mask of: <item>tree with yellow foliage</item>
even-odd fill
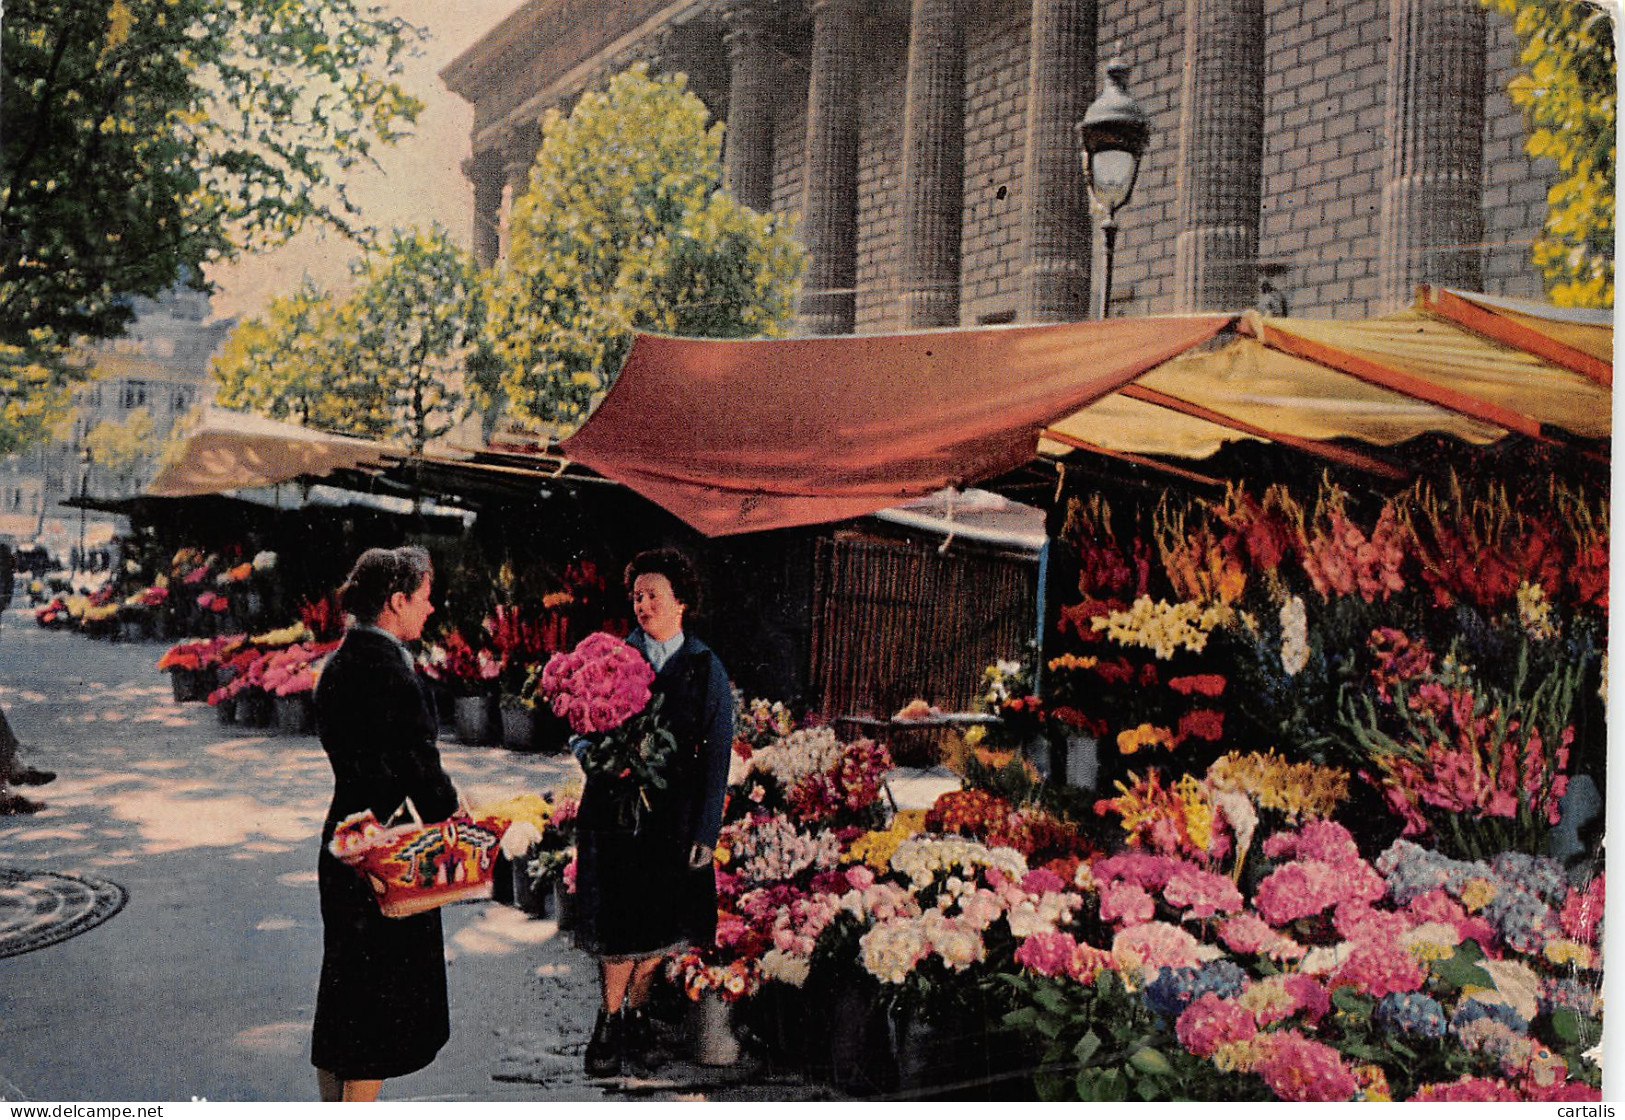
[[[496,278],[491,304],[490,333],[510,407],[523,419],[568,429],[582,422],[614,381],[636,331],[722,339],[781,334],[789,321],[804,254],[790,236],[787,217],[755,213],[722,189],[721,130],[680,75],[653,77],[640,63],[610,80],[607,91],[585,94],[568,117],[551,110],[543,120],[543,140],[526,192],[515,202],[507,267]]]

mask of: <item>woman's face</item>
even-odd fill
[[[655,641],[667,641],[681,630],[685,605],[675,597],[669,580],[665,575],[657,573],[644,573],[635,578],[632,594],[632,607],[638,625]]]
[[[430,600],[432,591],[432,576],[425,576],[417,590],[409,597],[401,593],[391,596],[391,601],[380,620],[380,626],[404,641],[416,640],[421,637],[425,623],[435,609]]]

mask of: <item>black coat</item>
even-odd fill
[[[686,862],[693,844],[714,845],[719,834],[733,735],[733,702],[727,674],[718,657],[702,642],[687,634],[684,643],[660,669],[651,691],[662,698],[661,714],[677,741],[678,755],[667,776],[670,785],[635,833],[624,830],[616,819],[612,781],[599,775],[587,780],[578,817],[576,944],[583,949],[605,957],[648,956],[692,944],[709,945],[715,934],[716,895],[713,868],[689,869]],[[647,639],[641,630],[635,630],[627,642],[647,656]]]
[[[441,766],[435,744],[438,726],[429,695],[397,644],[383,634],[353,629],[322,671],[315,695],[320,739],[335,774],[335,792],[323,829],[317,869],[325,945],[311,1046],[311,1063],[346,1080],[382,1079],[407,1074],[428,1065],[449,1037],[449,1014],[441,918],[438,909],[405,918],[384,918],[364,877],[329,854],[327,846],[340,819],[368,808],[384,822],[410,797],[425,823],[444,819],[457,809],[457,793]]]

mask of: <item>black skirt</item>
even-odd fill
[[[691,945],[709,946],[715,938],[716,896],[714,869],[709,865],[696,870],[688,867],[689,845],[668,814],[655,814],[635,828],[623,827],[612,810],[606,790],[589,781],[578,818],[575,945],[584,951],[606,958],[652,957]]]
[[[312,1065],[345,1080],[392,1079],[426,1067],[449,1039],[450,1022],[441,914],[436,909],[404,918],[385,918],[365,878],[323,850],[319,856],[318,877],[324,933],[324,951],[310,1054]]]

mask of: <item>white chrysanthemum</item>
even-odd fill
[[[891,858],[891,865],[894,870],[908,877],[914,889],[920,890],[932,884],[940,872],[974,881],[981,869],[995,868],[1011,879],[1019,879],[1027,873],[1025,858],[1011,848],[990,849],[985,845],[958,837],[918,837],[903,841]]]
[[[927,952],[923,928],[917,919],[899,918],[881,923],[864,934],[860,941],[860,956],[866,971],[885,983],[902,984]]]
[[[1310,653],[1308,641],[1307,616],[1304,602],[1299,596],[1291,596],[1281,608],[1280,619],[1283,633],[1281,654],[1283,669],[1290,677],[1302,671],[1307,665]]]
[[[808,958],[786,952],[777,948],[771,948],[764,953],[758,963],[762,976],[766,979],[781,982],[796,988],[803,988],[810,971],[810,962]]]
[[[754,754],[750,761],[753,768],[771,776],[787,789],[806,777],[826,771],[838,760],[844,748],[830,726],[795,731]]]

